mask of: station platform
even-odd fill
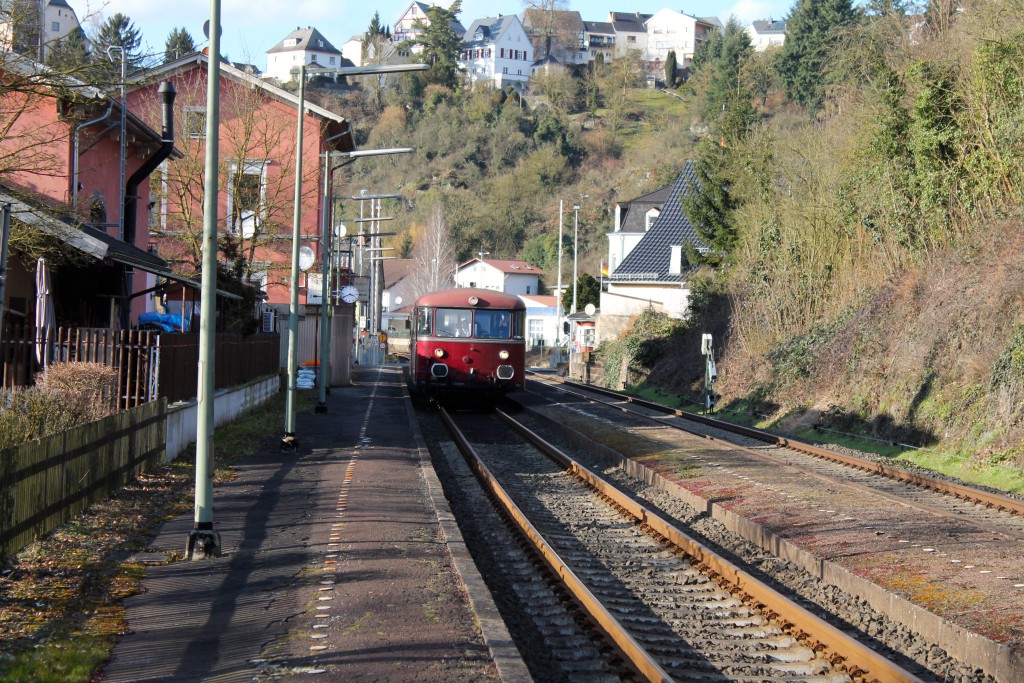
[[[237,478],[214,489],[214,525],[221,538],[221,557],[190,562],[181,559],[193,521],[191,511],[158,527],[150,545],[133,559],[147,566],[142,591],[125,602],[129,632],[118,644],[103,674],[103,681],[235,681],[308,679],[358,681],[529,681],[529,675],[467,551],[444,498],[412,412],[400,365],[355,369],[352,386],[331,389],[326,414],[300,413],[296,424],[297,452],[282,452],[277,444],[235,466]]]

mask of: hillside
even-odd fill
[[[610,69],[561,84],[540,84],[522,100],[502,93],[461,93],[430,85],[423,93],[390,92],[382,109],[354,96],[339,104],[362,125],[361,145],[416,147],[415,158],[356,165],[350,185],[404,193],[395,246],[411,253],[434,204],[441,202],[461,259],[483,250],[495,257],[521,256],[554,271],[558,199],[580,204],[581,271],[597,274],[615,205],[670,182],[687,158],[699,160],[704,184],[690,216],[713,249],[694,270],[692,317],[683,326],[648,322],[630,338],[600,350],[613,366],[628,354],[631,382],[692,401],[700,390],[699,336],[708,331],[715,333],[722,402],[750,418],[795,431],[816,425],[951,454],[959,470],[983,468],[1007,487],[1020,490],[1024,463],[1024,320],[1021,271],[1024,182],[1024,10],[1022,0],[962,4],[961,11],[913,17],[890,11],[849,11],[813,53],[750,53],[733,25],[697,60],[692,76],[671,95],[630,86]],[[917,454],[930,463],[949,458]]]

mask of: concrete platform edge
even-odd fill
[[[533,679],[500,614],[490,591],[479,572],[470,554],[444,495],[442,486],[435,472],[406,387],[403,382],[403,395],[420,462],[420,471],[425,481],[429,498],[446,542],[456,573],[468,596],[472,610],[499,674],[500,679],[506,683],[530,683]]]
[[[621,466],[628,473],[663,491],[670,492],[697,509],[706,511],[708,515],[733,532],[777,557],[790,561],[820,579],[864,600],[874,608],[887,613],[915,632],[925,634],[956,659],[968,665],[982,670],[998,681],[1013,682],[1024,667],[1024,654],[983,636],[966,630],[868,580],[858,577],[836,564],[795,546],[759,524],[746,519],[687,490],[643,464],[624,458],[614,450],[560,424],[529,406],[523,406],[525,411],[538,420],[564,431],[569,430],[573,443],[614,465]]]

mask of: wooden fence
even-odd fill
[[[3,389],[33,385],[36,374],[48,363],[65,361],[96,362],[118,369],[118,410],[126,410],[163,397],[173,402],[195,398],[198,373],[198,334],[188,334],[127,330],[120,331],[92,328],[50,328],[45,338],[38,338],[33,327],[10,327],[5,331],[0,348],[0,359],[3,365]],[[275,334],[256,335],[245,338],[231,334],[217,334],[215,382],[218,389],[234,386],[258,377],[273,374],[279,370],[279,336]]]
[[[276,334],[261,334],[243,338],[241,335],[221,333],[216,336],[215,361],[215,386],[219,389],[238,385],[255,378],[274,374],[280,370],[279,358],[280,336]],[[198,346],[198,333],[161,333],[159,346],[160,356],[158,384],[160,396],[165,397],[172,402],[191,399],[197,395],[199,351]]]
[[[29,386],[34,384],[36,374],[52,362],[94,362],[118,369],[117,409],[126,410],[157,399],[157,334],[151,331],[115,330],[100,328],[45,328],[45,334],[38,335],[33,327],[10,327],[4,332],[0,353],[3,363],[3,388],[7,389],[17,386]]]
[[[0,451],[0,558],[6,557],[122,487],[142,472],[151,469],[161,462],[165,448],[166,400],[161,399],[43,439]]]

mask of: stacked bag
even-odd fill
[[[296,387],[299,389],[310,389],[314,388],[316,379],[316,373],[312,368],[306,367],[300,367],[297,374],[296,383]]]

